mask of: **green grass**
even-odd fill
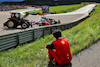
[[[69,9],[78,7],[82,5],[83,4],[78,4],[74,5],[66,5],[54,7],[50,7],[50,12],[52,10],[56,12],[58,12],[62,10],[68,10]]]
[[[52,10],[56,12],[61,12],[62,10],[66,10],[74,8],[81,6],[84,6],[81,4],[76,4],[74,5],[68,5],[56,6],[50,7],[49,10],[50,12]],[[31,11],[29,12],[30,14],[35,12],[39,13],[37,12],[42,13],[42,10],[38,10],[36,11]]]
[[[35,42],[29,43],[31,44],[27,44],[20,46],[18,46],[18,47],[14,49],[10,49],[6,51],[2,52],[0,52],[0,67],[43,67],[47,65],[48,63],[48,58],[47,56],[48,52],[47,54],[48,50],[45,47],[46,45],[51,43],[51,42],[55,40],[55,39],[52,35],[48,35]],[[91,45],[99,39],[100,39],[100,18],[99,20],[100,14],[100,6],[99,4],[96,8],[96,11],[91,14],[91,17],[88,18],[76,26],[70,29],[63,31],[62,32],[62,36],[67,38],[69,41],[71,47],[71,51],[73,55],[80,51],[81,50],[85,48],[90,46]]]

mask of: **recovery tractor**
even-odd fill
[[[7,26],[9,28],[17,28],[17,26],[22,25],[20,26],[24,29],[29,28],[30,24],[31,25],[29,21],[30,20],[25,19],[29,14],[27,11],[26,14],[22,16],[22,15],[23,14],[19,13],[14,12],[16,13],[12,12],[11,15],[11,16],[8,21],[4,23],[4,26]]]

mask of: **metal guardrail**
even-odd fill
[[[34,41],[38,40],[40,37],[43,37],[48,34],[49,34],[53,33],[51,32],[57,29],[63,30],[68,29],[73,27],[84,20],[88,17],[90,16],[88,16],[78,21],[69,23],[61,24],[52,25],[37,27],[39,28],[32,28],[25,31],[11,34],[7,35],[0,36],[0,51],[4,50],[5,49],[6,49],[19,45],[27,42]]]
[[[43,26],[37,28],[33,28],[32,30],[32,28],[25,31],[11,34],[7,35],[0,36],[0,51],[2,51],[2,50],[10,48],[24,43],[38,40],[40,37],[43,37],[48,34],[49,34],[53,33],[51,32],[57,29],[63,30],[71,28],[79,23],[83,20],[85,19],[86,18],[79,20],[80,21],[70,23],[62,24],[53,25]]]
[[[9,34],[11,35],[0,36],[0,51],[6,49],[17,45],[17,34]]]

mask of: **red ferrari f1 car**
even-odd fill
[[[54,19],[43,17],[40,18],[42,19],[38,22],[34,22],[34,24],[32,25],[38,24],[36,25],[42,26],[47,25],[60,24],[61,23],[60,20],[56,21]]]

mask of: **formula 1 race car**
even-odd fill
[[[38,24],[40,26],[48,25],[59,24],[61,23],[60,20],[56,21],[54,19],[43,17],[42,16],[40,21],[35,24]]]

